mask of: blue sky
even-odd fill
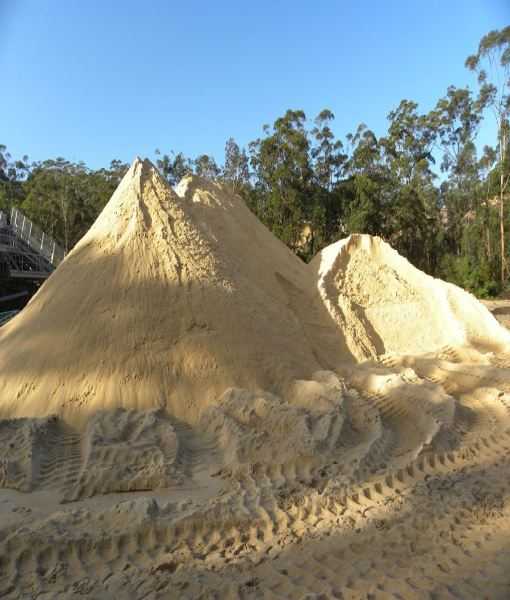
[[[310,119],[327,106],[336,116],[334,131],[342,138],[363,121],[379,135],[385,131],[387,113],[404,98],[416,100],[423,111],[430,109],[450,84],[475,86],[475,80],[464,67],[464,59],[475,51],[480,37],[490,30],[510,24],[510,0],[314,0],[235,2],[231,1],[113,0],[0,0],[0,140],[16,158],[26,153],[33,160],[63,156],[70,160],[83,160],[93,168],[105,166],[115,157],[129,162],[135,155],[152,156],[155,148],[180,151],[191,157],[207,152],[222,162],[225,140],[232,135],[242,146],[261,135],[263,123],[271,123],[288,108],[302,108]],[[487,124],[482,133],[481,142],[489,143],[494,130]]]

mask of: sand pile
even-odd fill
[[[315,371],[337,369],[339,364],[391,352],[416,353],[435,351],[444,346],[471,346],[487,352],[509,343],[510,336],[473,297],[456,287],[424,275],[379,239],[357,235],[327,247],[308,266],[302,263],[259,222],[240,199],[221,186],[195,177],[185,178],[174,193],[149,161],[136,160],[92,228],[17,317],[0,329],[0,413],[3,417],[62,415],[68,422],[83,423],[94,412],[119,407],[134,409],[166,408],[176,418],[192,423],[230,387],[264,391],[289,399],[294,380],[309,380]]]
[[[98,410],[122,407],[135,409],[166,408],[177,418],[194,423],[202,410],[231,386],[265,390],[282,395],[295,378],[305,379],[319,369],[330,366],[332,352],[327,352],[329,338],[339,355],[343,357],[342,341],[321,304],[315,299],[308,268],[268,231],[247,208],[242,200],[219,186],[194,177],[187,178],[174,193],[149,161],[136,160],[94,225],[42,287],[22,313],[0,330],[0,413],[3,417],[61,415],[71,422],[77,422]]]
[[[470,347],[482,352],[503,351],[510,343],[510,335],[475,297],[458,287],[427,275],[413,266],[380,238],[363,235],[353,235],[327,247],[312,260],[310,267],[314,271],[320,295],[331,316],[346,335],[348,345],[354,355],[361,359],[388,353],[404,353],[413,354],[438,351],[442,347]]]

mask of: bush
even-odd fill
[[[498,282],[493,276],[490,265],[484,260],[475,262],[470,256],[457,256],[448,254],[443,257],[440,267],[440,277],[471,292],[476,296],[482,298],[492,297],[496,295],[500,292],[500,287]]]

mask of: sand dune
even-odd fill
[[[509,598],[509,554],[510,335],[477,300],[462,290],[419,272],[380,239],[355,235],[324,250],[306,266],[264,228],[239,199],[223,187],[194,177],[185,179],[173,193],[149,162],[137,159],[94,226],[20,314],[0,332],[0,597],[77,598],[352,598]]]

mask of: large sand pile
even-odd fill
[[[354,235],[323,250],[308,266],[302,263],[266,230],[239,199],[220,185],[187,177],[173,193],[149,162],[137,160],[92,228],[16,319],[0,331],[0,466],[0,598],[252,599],[508,598],[510,559],[508,532],[510,520],[510,336],[471,295],[419,272],[380,239]]]
[[[0,414],[4,416],[42,416],[54,413],[74,422],[100,409],[123,407],[142,409],[165,406],[175,417],[194,423],[200,412],[231,385],[283,393],[294,378],[306,378],[332,360],[333,352],[326,352],[328,336],[340,357],[344,354],[341,336],[337,334],[326,312],[315,299],[307,267],[259,222],[240,199],[219,186],[194,177],[183,180],[175,194],[148,161],[136,160],[94,225],[42,287],[22,313],[0,330]]]

